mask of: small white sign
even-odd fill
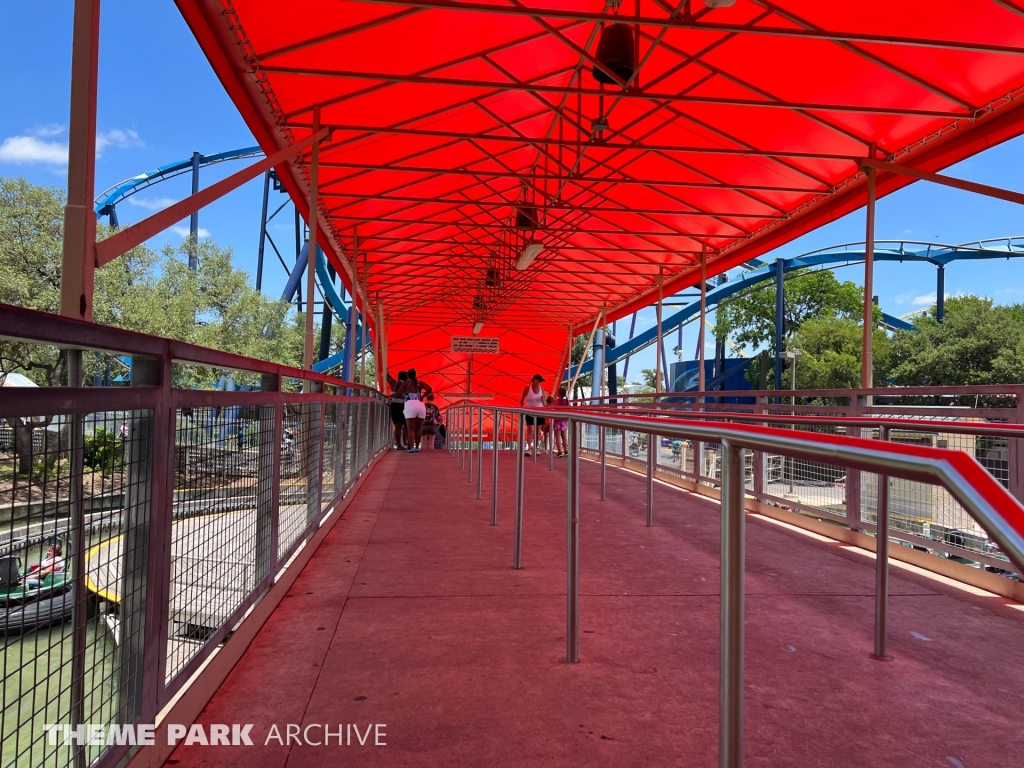
[[[499,337],[484,337],[472,336],[470,337],[451,337],[451,353],[500,354]]]

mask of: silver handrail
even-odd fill
[[[479,405],[455,406],[459,418],[471,424],[473,408],[479,409],[481,443],[483,411],[491,411],[494,425],[507,415],[516,416],[516,486],[513,568],[521,568],[524,482],[523,441],[525,415],[568,420],[567,601],[566,659],[571,663],[579,662],[579,430],[582,425],[598,426],[602,437],[608,429],[648,433],[648,525],[653,524],[653,474],[650,460],[657,435],[721,444],[723,449],[722,476],[720,734],[720,765],[724,768],[741,768],[743,761],[744,613],[745,503],[743,450],[764,451],[838,464],[880,475],[876,576],[874,659],[889,660],[886,651],[888,580],[887,489],[889,476],[942,485],[973,517],[1017,567],[1024,570],[1024,507],[972,457],[960,451],[751,425],[710,423],[694,420],[607,415],[595,409],[532,409]],[[497,523],[497,442],[492,444],[492,524]],[[607,451],[599,451],[603,480]],[[897,425],[885,422],[884,431]],[[482,469],[482,449],[477,469]]]

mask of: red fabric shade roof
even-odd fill
[[[600,0],[493,0],[489,2],[308,0],[292,6],[266,0],[202,0],[178,5],[223,83],[262,146],[269,152],[310,133],[314,103],[334,135],[321,149],[320,220],[329,229],[320,242],[341,267],[356,252],[366,262],[371,309],[380,301],[389,326],[391,368],[416,364],[407,330],[433,339],[432,352],[414,343],[418,355],[445,355],[449,333],[468,334],[476,321],[485,322],[483,335],[508,336],[520,362],[502,356],[499,368],[517,376],[536,366],[553,376],[568,327],[581,333],[603,308],[612,320],[652,301],[661,274],[668,293],[698,281],[694,266],[706,246],[710,275],[741,263],[863,205],[866,193],[857,160],[874,151],[877,158],[935,171],[1024,130],[1024,4],[1002,0],[837,3],[818,0],[738,0],[729,8],[707,9],[701,1],[640,0],[622,5],[617,20]],[[601,23],[626,21],[639,39],[639,71],[627,88],[599,84],[591,74]],[[281,175],[302,208],[308,199],[307,166],[299,162]],[[512,228],[517,204],[535,208],[541,224],[536,233]],[[474,381],[473,389],[518,396],[520,385],[499,377]],[[545,247],[525,272],[513,265],[531,237]],[[465,392],[466,364],[444,377],[443,387]],[[879,178],[880,196],[910,182],[891,175]]]

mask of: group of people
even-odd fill
[[[568,419],[550,419],[525,415],[526,431],[524,445],[525,455],[532,456],[531,451],[537,451],[541,454],[547,453],[544,447],[553,435],[554,441],[552,448],[556,457],[564,457],[568,455],[567,440]],[[542,385],[546,379],[539,374],[535,374],[523,391],[520,404],[524,408],[536,409],[545,408],[565,408],[570,405],[565,387],[559,387],[557,398],[546,394]]]
[[[418,378],[416,370],[411,368],[406,371],[399,371],[397,379],[387,373],[387,380],[392,390],[392,398],[390,404],[390,411],[394,429],[394,449],[403,450],[409,453],[420,452],[421,448],[433,449],[438,435],[445,439],[444,418],[434,401],[435,397],[430,385]]]
[[[393,448],[411,453],[420,451],[422,447],[433,449],[438,436],[446,441],[444,417],[434,400],[435,396],[430,385],[419,379],[415,368],[399,372],[396,378],[387,373],[386,377],[392,392],[390,411],[393,427]],[[557,457],[565,457],[568,453],[567,438],[568,420],[559,418],[549,419],[539,416],[525,415],[526,431],[524,445],[525,455],[531,456],[533,451],[546,454],[546,445],[553,439],[552,449]],[[544,377],[536,373],[521,394],[520,406],[531,409],[552,408],[564,409],[569,406],[566,388],[560,387],[556,398],[547,394],[543,387]]]

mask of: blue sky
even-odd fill
[[[210,154],[256,143],[221,87],[171,0],[103,0],[98,128],[102,149],[96,172],[97,192],[135,174],[190,156],[195,151]],[[73,2],[38,0],[32,3],[0,2],[0,53],[5,65],[5,109],[0,111],[0,175],[23,175],[34,183],[65,186],[66,172],[63,156],[67,126]],[[1020,206],[934,185],[917,183],[878,202],[877,239],[909,239],[953,243],[1024,233],[1024,211]],[[255,274],[262,182],[260,177],[200,212],[200,227],[220,244],[233,247],[237,265]],[[992,297],[998,303],[1024,302],[1024,258],[1007,261],[953,263],[946,269],[946,294],[975,293]],[[935,269],[928,265],[880,263],[876,268],[875,283],[882,307],[898,316],[934,303]],[[1024,192],[1024,136],[991,149],[946,171],[953,176]],[[864,214],[861,210],[805,236],[778,250],[784,258],[841,242],[864,240]],[[137,221],[162,204],[188,195],[190,181],[187,174],[138,194],[117,208],[122,224]],[[271,225],[271,234],[287,259],[294,255],[293,217],[289,205]],[[264,287],[273,296],[283,288],[285,273],[268,248]],[[239,163],[225,163],[202,172],[204,186],[242,167]],[[629,377],[654,364],[653,349],[634,356]],[[686,357],[693,357],[697,328],[692,324],[683,331]],[[150,242],[153,247],[179,243],[182,235],[171,230]],[[639,313],[637,330],[653,327],[655,314],[652,307]],[[837,270],[839,278],[861,282],[861,267]],[[619,337],[628,336],[628,321],[619,323]],[[670,359],[676,336],[674,332],[668,345]],[[187,233],[187,220],[178,229]]]

